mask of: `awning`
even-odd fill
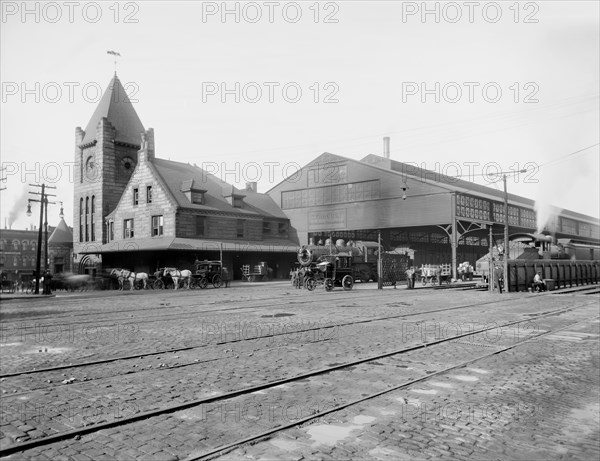
[[[116,241],[106,244],[100,244],[88,243],[83,250],[78,253],[83,254],[100,254],[130,252],[155,251],[206,251],[241,252],[286,253],[296,253],[300,245],[293,242],[284,240],[268,241],[222,241],[199,239],[193,239],[169,237],[162,238],[155,238],[133,239],[129,241]]]

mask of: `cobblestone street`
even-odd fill
[[[596,459],[599,455],[599,344],[598,295],[579,292],[557,294],[491,293],[478,291],[386,289],[378,292],[375,284],[360,284],[353,291],[295,290],[287,282],[236,284],[230,289],[59,294],[54,298],[3,300],[0,315],[1,446],[3,459],[171,459],[407,459]]]

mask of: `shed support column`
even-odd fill
[[[450,236],[452,257],[452,276],[454,280],[457,280],[457,255],[458,237],[459,239],[456,212],[456,194],[452,194],[451,199],[451,205],[452,227]]]

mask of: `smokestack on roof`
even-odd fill
[[[390,157],[390,137],[387,137],[387,136],[383,138],[384,145],[383,150],[383,157],[389,159]]]

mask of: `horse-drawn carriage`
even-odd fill
[[[194,263],[195,271],[185,270],[179,270],[175,268],[162,268],[156,271],[151,278],[153,288],[157,289],[174,288],[172,289],[184,288],[193,289],[198,288],[205,289],[211,283],[216,289],[222,286],[225,276],[221,261],[212,261],[206,260],[202,261],[196,260]]]
[[[207,260],[201,261],[196,260],[194,264],[196,269],[194,273],[191,274],[191,281],[190,288],[199,288],[203,289],[207,288],[208,284],[212,284],[214,288],[219,288],[223,285],[224,275],[223,267],[221,261],[211,261]]]

